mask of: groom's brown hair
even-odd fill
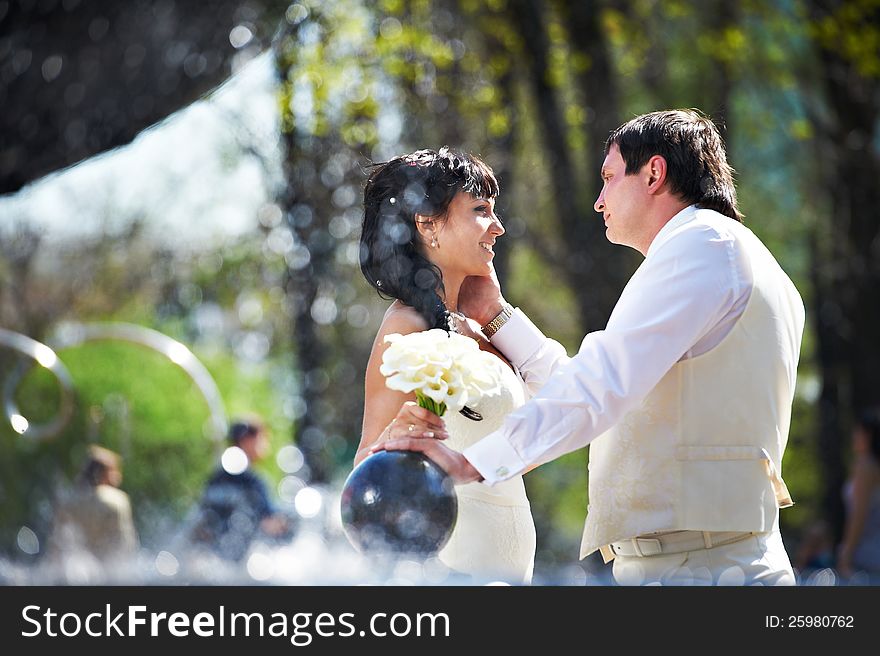
[[[636,173],[656,154],[666,159],[667,175],[671,190],[686,202],[717,211],[742,223],[743,216],[738,210],[733,168],[728,163],[723,141],[714,123],[709,117],[694,109],[678,109],[654,112],[635,117],[612,132],[605,144],[605,155],[613,145],[617,146],[625,163],[627,176]]]

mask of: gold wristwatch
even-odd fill
[[[512,305],[508,303],[505,303],[501,311],[497,316],[484,326],[482,327],[482,331],[486,337],[491,338],[510,318],[514,314],[514,309]]]

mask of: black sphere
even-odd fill
[[[409,451],[379,451],[366,458],[350,473],[343,487],[341,502],[343,527],[350,542],[362,553],[397,552],[424,555],[436,553],[446,544],[455,525],[458,506],[453,480],[431,460],[421,453]]]

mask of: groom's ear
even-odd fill
[[[667,175],[667,163],[664,157],[660,155],[654,155],[649,159],[644,168],[646,176],[647,189],[649,194],[654,194],[660,191],[664,186]]]

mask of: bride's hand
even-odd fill
[[[374,453],[381,450],[393,451],[398,450],[405,450],[421,452],[428,457],[448,474],[457,485],[482,480],[482,476],[460,452],[455,451],[435,440],[413,439],[408,437],[404,437],[378,443],[372,446],[369,452]]]
[[[490,276],[469,276],[464,279],[460,288],[458,299],[458,310],[477,321],[483,327],[502,311],[505,300],[502,294],[499,281],[493,265]]]
[[[408,437],[408,438],[446,440],[448,436],[444,421],[439,416],[425,408],[420,407],[416,402],[408,401],[403,404],[395,417],[384,431],[380,441]]]

